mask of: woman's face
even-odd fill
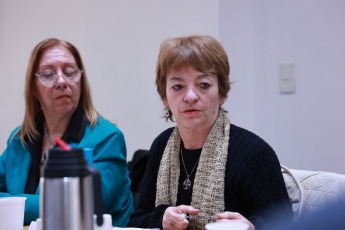
[[[200,130],[209,131],[213,125],[218,115],[219,107],[225,102],[225,97],[219,95],[218,80],[217,75],[198,72],[192,67],[186,67],[175,72],[171,72],[167,74],[166,97],[163,101],[165,106],[169,107],[175,118],[179,128],[200,129]]]
[[[35,77],[35,88],[36,86],[35,95],[40,103],[45,116],[64,115],[68,115],[73,114],[76,109],[78,105],[81,93],[81,88],[80,79],[74,82],[66,81],[65,76],[62,74],[72,68],[78,67],[73,56],[69,50],[62,46],[56,46],[47,50],[43,55],[39,63],[38,67],[37,72],[50,71],[57,73],[57,78],[53,86],[47,86],[43,85],[37,77]]]

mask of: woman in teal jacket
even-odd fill
[[[40,167],[47,151],[56,145],[53,140],[60,137],[68,143],[74,145],[78,148],[93,148],[91,164],[98,169],[101,175],[104,212],[112,215],[113,226],[125,227],[132,212],[132,195],[130,189],[130,180],[128,176],[126,157],[126,148],[123,134],[115,125],[98,115],[92,103],[90,92],[82,60],[78,51],[72,44],[56,39],[48,39],[39,43],[32,52],[27,70],[25,88],[26,109],[23,124],[12,132],[7,142],[7,148],[0,157],[0,197],[17,196],[26,196],[24,224],[28,224],[39,217],[39,189]]]

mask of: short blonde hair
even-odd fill
[[[218,79],[219,93],[222,96],[226,98],[230,88],[230,81],[229,77],[230,71],[230,66],[227,55],[223,47],[217,40],[210,36],[197,36],[178,37],[166,40],[161,44],[156,69],[156,82],[157,90],[162,100],[166,97],[166,78],[170,71],[177,71],[184,67],[192,66],[196,70],[205,73],[210,73],[216,75]],[[172,120],[172,114],[169,109],[167,119]]]
[[[57,46],[62,46],[69,50],[73,56],[75,60],[78,67],[84,70],[81,77],[81,93],[80,98],[87,117],[93,128],[97,123],[97,116],[100,116],[92,104],[91,94],[85,70],[82,59],[79,52],[75,46],[68,42],[54,38],[50,38],[42,41],[34,48],[30,56],[29,62],[27,67],[25,83],[25,112],[24,119],[22,125],[18,131],[21,140],[24,145],[24,138],[26,135],[31,143],[33,140],[37,140],[41,134],[38,131],[35,123],[40,117],[40,105],[38,99],[34,96],[35,84],[35,74],[37,71],[40,60],[44,54],[47,50]]]

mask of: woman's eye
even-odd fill
[[[41,75],[43,77],[48,79],[49,78],[53,78],[55,76],[55,72],[53,71],[47,70],[49,71],[45,71],[41,72],[40,76]]]
[[[174,85],[172,88],[176,91],[182,89],[182,85]]]
[[[67,77],[71,77],[75,74],[77,70],[75,69],[67,69],[64,71],[64,75]]]
[[[201,83],[200,86],[202,89],[208,89],[210,86],[210,84],[208,83]]]

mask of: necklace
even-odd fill
[[[193,168],[191,172],[189,173],[191,174],[188,174],[186,168],[183,157],[182,148],[182,144],[181,146],[181,157],[182,161],[187,177],[184,181],[183,184],[183,188],[186,190],[188,190],[191,186],[190,176],[193,172],[196,167],[197,166],[200,159],[201,153],[200,155],[197,162],[196,163]]]
[[[49,143],[49,144],[53,146],[53,148],[56,147],[56,143],[53,142],[49,136],[47,130],[46,125],[46,121],[43,122],[45,123],[43,123],[45,135]]]

